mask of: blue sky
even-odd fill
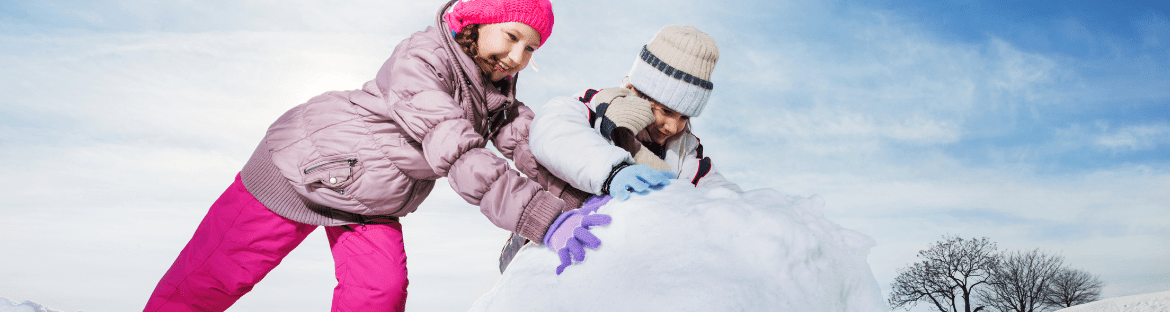
[[[869,261],[879,284],[887,288],[897,269],[916,261],[914,253],[946,234],[992,238],[1003,249],[1039,248],[1066,256],[1066,264],[1102,275],[1107,297],[1170,290],[1170,134],[1170,7],[1154,2],[1019,1],[767,1],[712,4],[708,1],[557,1],[554,34],[535,56],[541,70],[521,73],[520,99],[538,110],[550,97],[619,84],[638,50],[665,24],[692,24],[714,36],[722,50],[711,104],[693,124],[718,169],[746,189],[774,188],[787,194],[825,198],[827,217],[876,239]],[[228,185],[272,121],[290,107],[324,91],[354,89],[371,78],[396,43],[430,24],[441,1],[351,1],[343,4],[303,1],[93,1],[83,2],[9,1],[0,3],[0,180],[0,248],[17,251],[0,254],[0,294],[15,301],[32,300],[62,310],[117,311],[138,309],[213,200]],[[496,254],[505,235],[445,187],[438,187],[425,206],[404,221],[411,266],[411,306],[416,309],[463,309],[494,284]],[[333,280],[323,236],[311,238],[233,311],[327,305]]]
[[[1166,5],[1136,2],[1113,3],[1101,2],[1005,2],[956,4],[944,2],[920,2],[911,4],[901,3],[884,8],[901,12],[950,41],[975,43],[992,38],[1008,41],[1018,49],[1042,55],[1070,68],[1062,81],[1076,84],[1075,88],[1057,88],[1080,96],[1054,95],[1052,106],[1039,108],[1028,122],[996,123],[996,115],[982,117],[979,123],[991,129],[978,129],[951,152],[970,158],[972,162],[989,161],[979,158],[980,149],[1016,149],[1042,142],[1057,141],[1081,131],[1098,131],[1103,138],[1094,148],[1045,153],[1022,161],[1051,164],[1041,168],[1045,172],[1062,172],[1097,169],[1123,163],[1156,163],[1165,161],[1165,139],[1156,138],[1160,134],[1164,138],[1166,117],[1170,115],[1165,101],[1168,91],[1165,70],[1170,61],[1165,49],[1170,36],[1167,32]],[[1061,127],[1069,128],[1064,131],[1045,131]],[[1009,126],[1005,132],[999,126]]]

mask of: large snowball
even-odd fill
[[[670,187],[645,195],[637,195],[625,202],[613,200],[597,212],[612,215],[612,225],[592,228],[603,243],[597,250],[588,250],[585,261],[568,267],[561,276],[554,273],[559,261],[557,254],[542,245],[530,244],[522,249],[493,289],[476,302],[471,311],[888,311],[866,259],[873,241],[866,236],[839,226],[823,217],[823,201],[817,196],[806,198],[786,196],[772,189],[761,189],[740,194],[723,188],[696,188],[676,179]]]

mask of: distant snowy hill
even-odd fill
[[[668,188],[622,202],[612,200],[598,211],[613,216],[611,225],[592,228],[602,242],[598,250],[588,250],[585,261],[568,267],[562,275],[554,274],[560,258],[542,245],[529,244],[522,249],[492,291],[478,300],[470,311],[888,311],[866,259],[873,242],[869,237],[841,227],[823,217],[824,202],[817,196],[807,198],[787,196],[771,189],[759,189],[741,194],[722,188],[696,188],[676,179]]]
[[[0,312],[60,312],[60,311],[47,308],[39,304],[27,300],[21,303],[17,303],[3,297],[0,297]]]
[[[1059,310],[1055,312],[1166,312],[1170,311],[1170,291],[1163,292],[1112,298],[1089,303]]]

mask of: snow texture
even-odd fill
[[[0,312],[60,312],[57,310],[53,310],[31,301],[25,301],[19,304],[1,296],[0,299]]]
[[[823,217],[824,200],[815,195],[807,198],[787,196],[773,189],[760,189],[741,194],[724,188],[695,188],[685,181],[674,180],[669,187],[644,195],[636,195],[624,202],[613,200],[597,212],[612,215],[613,222],[609,226],[593,227],[592,231],[603,242],[597,250],[588,249],[585,261],[568,267],[561,276],[554,273],[559,260],[556,253],[541,245],[529,244],[522,249],[492,290],[477,301],[470,311],[888,311],[866,258],[874,242],[869,237],[841,227]]]
[[[1170,311],[1170,291],[1112,298],[1084,304],[1055,311],[1057,312],[1163,312]]]

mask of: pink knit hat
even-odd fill
[[[549,0],[457,0],[454,5],[444,17],[451,31],[457,32],[467,25],[472,24],[489,24],[509,22],[521,22],[533,28],[539,33],[541,46],[551,34],[554,20],[551,4]]]

